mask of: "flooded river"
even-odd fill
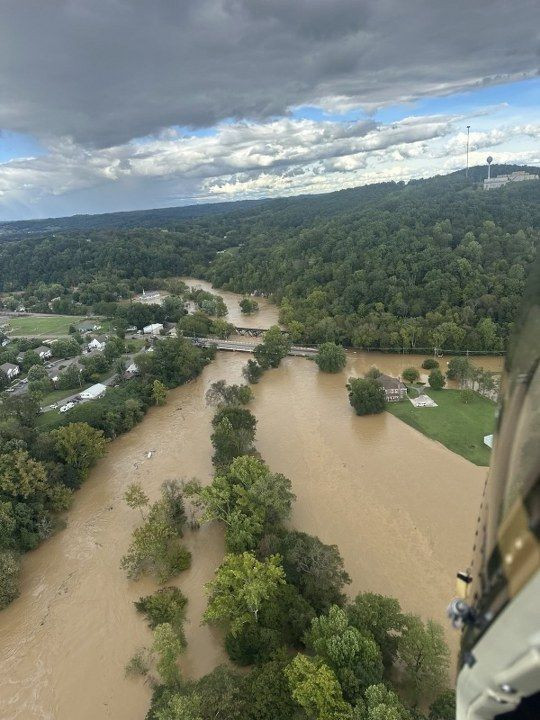
[[[254,328],[268,328],[273,325],[278,323],[278,312],[277,307],[264,298],[259,297],[255,298],[259,305],[259,310],[249,315],[242,313],[239,306],[239,302],[243,297],[235,293],[219,289],[215,289],[208,281],[187,277],[179,278],[190,286],[196,288],[219,294],[227,305],[228,313],[225,319],[237,327]]]
[[[195,476],[206,482],[211,479],[210,411],[204,404],[205,390],[217,378],[239,383],[246,355],[221,353],[196,381],[170,392],[167,405],[152,409],[140,425],[110,445],[108,455],[99,462],[76,497],[65,529],[24,558],[20,598],[0,614],[0,717],[4,720],[144,720],[151,689],[139,681],[125,679],[123,668],[137,647],[149,643],[151,636],[132,602],[156,588],[150,580],[129,583],[118,565],[139,520],[138,513],[127,508],[122,498],[126,485],[137,479],[154,499],[163,480]],[[349,353],[347,369],[337,375],[321,374],[313,362],[300,358],[287,358],[279,369],[269,371],[255,388],[254,412],[258,420],[257,447],[272,469],[290,476],[296,496],[292,525],[339,546],[352,581],[350,594],[369,589],[398,597],[404,609],[445,622],[444,609],[453,592],[455,570],[468,564],[477,510],[486,472],[430,440],[388,413],[366,418],[355,417],[348,403],[344,382],[349,374],[362,374],[372,363],[392,374],[415,362],[415,357]],[[189,598],[187,629],[188,649],[181,662],[184,673],[195,678],[225,659],[217,632],[199,624],[205,603],[202,585],[210,579],[223,554],[223,537],[217,526],[207,526],[186,538],[193,555],[192,569],[180,575],[175,582]],[[269,325],[275,322],[277,311],[265,302],[263,311]],[[457,637],[449,638],[455,652]]]

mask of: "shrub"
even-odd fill
[[[445,384],[445,380],[440,370],[434,369],[430,374],[428,379],[430,387],[435,390],[441,390]]]
[[[155,594],[143,597],[133,603],[137,610],[145,615],[147,619],[149,627],[153,629],[158,625],[165,623],[169,623],[177,633],[182,633],[182,628],[186,613],[187,599],[179,589],[174,587],[160,588]]]
[[[412,383],[416,382],[419,378],[420,375],[418,370],[414,367],[409,367],[404,369],[402,373],[402,377],[405,382]]]
[[[428,370],[437,369],[439,368],[439,362],[433,358],[426,358],[422,363],[421,367],[424,369]]]

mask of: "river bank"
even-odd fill
[[[119,720],[143,720],[149,697],[149,688],[124,677],[124,665],[137,647],[149,641],[148,631],[131,603],[152,590],[151,580],[129,583],[118,565],[139,517],[121,499],[128,483],[139,480],[153,499],[165,479],[195,476],[207,483],[212,476],[210,437],[211,410],[203,404],[206,390],[217,378],[239,383],[245,356],[221,352],[196,380],[171,392],[166,406],[153,408],[139,426],[114,442],[77,495],[66,528],[24,559],[21,597],[0,614],[0,682],[5,689],[0,704],[2,718],[61,720],[109,717]],[[367,589],[398,597],[404,609],[445,622],[444,609],[453,592],[455,569],[467,564],[485,472],[387,414],[358,419],[348,405],[344,381],[365,358],[352,358],[341,375],[323,375],[311,361],[288,357],[279,369],[268,371],[256,387],[252,409],[258,420],[257,446],[271,468],[290,476],[297,496],[291,524],[339,547],[353,581],[349,593]],[[181,665],[188,676],[197,677],[224,660],[221,644],[212,630],[199,624],[205,605],[203,586],[221,560],[224,545],[218,527],[208,526],[186,538],[193,555],[193,567],[174,581],[188,597],[187,650]],[[458,637],[449,635],[454,653]],[[156,451],[149,460],[145,455],[149,449]]]
[[[132,603],[156,587],[149,579],[129,583],[119,565],[139,518],[122,500],[128,483],[139,480],[152,500],[156,498],[161,484],[167,479],[196,477],[207,483],[212,476],[210,437],[212,410],[205,405],[204,394],[212,382],[224,378],[228,383],[242,382],[243,354],[221,353],[195,380],[170,392],[166,406],[152,408],[142,422],[110,445],[108,455],[99,461],[80,490],[67,517],[67,527],[24,558],[20,598],[0,614],[0,716],[4,720],[89,720],[144,720],[151,688],[124,677],[124,667],[136,648],[149,642],[149,632]],[[296,497],[291,524],[339,547],[352,580],[349,593],[370,590],[398,597],[404,609],[445,623],[445,607],[453,593],[455,570],[469,563],[476,516],[486,470],[475,466],[388,414],[357,418],[348,404],[345,383],[349,375],[363,375],[372,364],[393,376],[409,365],[419,365],[424,356],[348,352],[345,371],[336,375],[321,374],[313,362],[300,358],[286,358],[279,369],[268,371],[254,390],[253,411],[258,420],[257,447],[273,471],[282,472],[291,479]],[[192,567],[170,583],[180,587],[189,600],[186,629],[188,648],[180,663],[187,677],[198,677],[225,660],[221,642],[214,630],[199,624],[206,605],[203,588],[224,556],[221,530],[213,524],[185,537],[193,556]],[[269,327],[277,321],[277,308],[264,301],[264,321]],[[238,307],[239,296],[230,293],[224,298],[230,310]],[[254,327],[262,326],[260,315],[248,316]],[[455,655],[458,635],[447,633]]]

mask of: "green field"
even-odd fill
[[[11,330],[10,335],[16,336],[20,335],[36,337],[43,337],[68,335],[70,325],[75,325],[86,318],[79,316],[67,316],[59,315],[57,316],[36,317],[32,316],[3,318],[3,322],[8,322]]]
[[[454,452],[464,457],[477,465],[489,466],[490,450],[483,442],[484,436],[492,433],[495,425],[494,415],[496,404],[478,395],[468,405],[461,402],[459,390],[442,390],[438,391],[428,390],[427,394],[438,404],[438,408],[416,408],[407,400],[388,405],[387,410],[397,417],[429,437],[441,443]]]

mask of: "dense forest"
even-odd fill
[[[370,187],[371,197],[353,209],[298,226],[267,214],[251,227],[240,251],[221,253],[212,264],[209,275],[215,285],[243,293],[255,291],[274,296],[281,305],[281,317],[296,342],[338,341],[360,347],[391,348],[427,348],[495,350],[503,349],[522,294],[528,266],[534,255],[540,218],[539,186],[532,182],[487,193],[452,176],[410,183],[404,187]]]
[[[179,213],[160,211],[125,215],[142,226],[134,229],[114,229],[124,215],[96,216],[93,230],[67,229],[57,233],[31,233],[22,239],[17,229],[5,223],[0,248],[0,291],[14,291],[53,282],[69,288],[107,277],[113,284],[189,274],[211,279],[216,286],[240,292],[267,294],[281,305],[281,317],[296,342],[319,343],[333,341],[357,347],[494,351],[503,350],[524,289],[527,268],[535,254],[540,217],[539,182],[518,183],[487,193],[478,186],[485,169],[473,168],[467,183],[461,173],[404,183],[383,183],[329,194],[203,207]],[[513,166],[494,167],[495,174],[512,170]],[[92,216],[85,216],[89,228]]]

